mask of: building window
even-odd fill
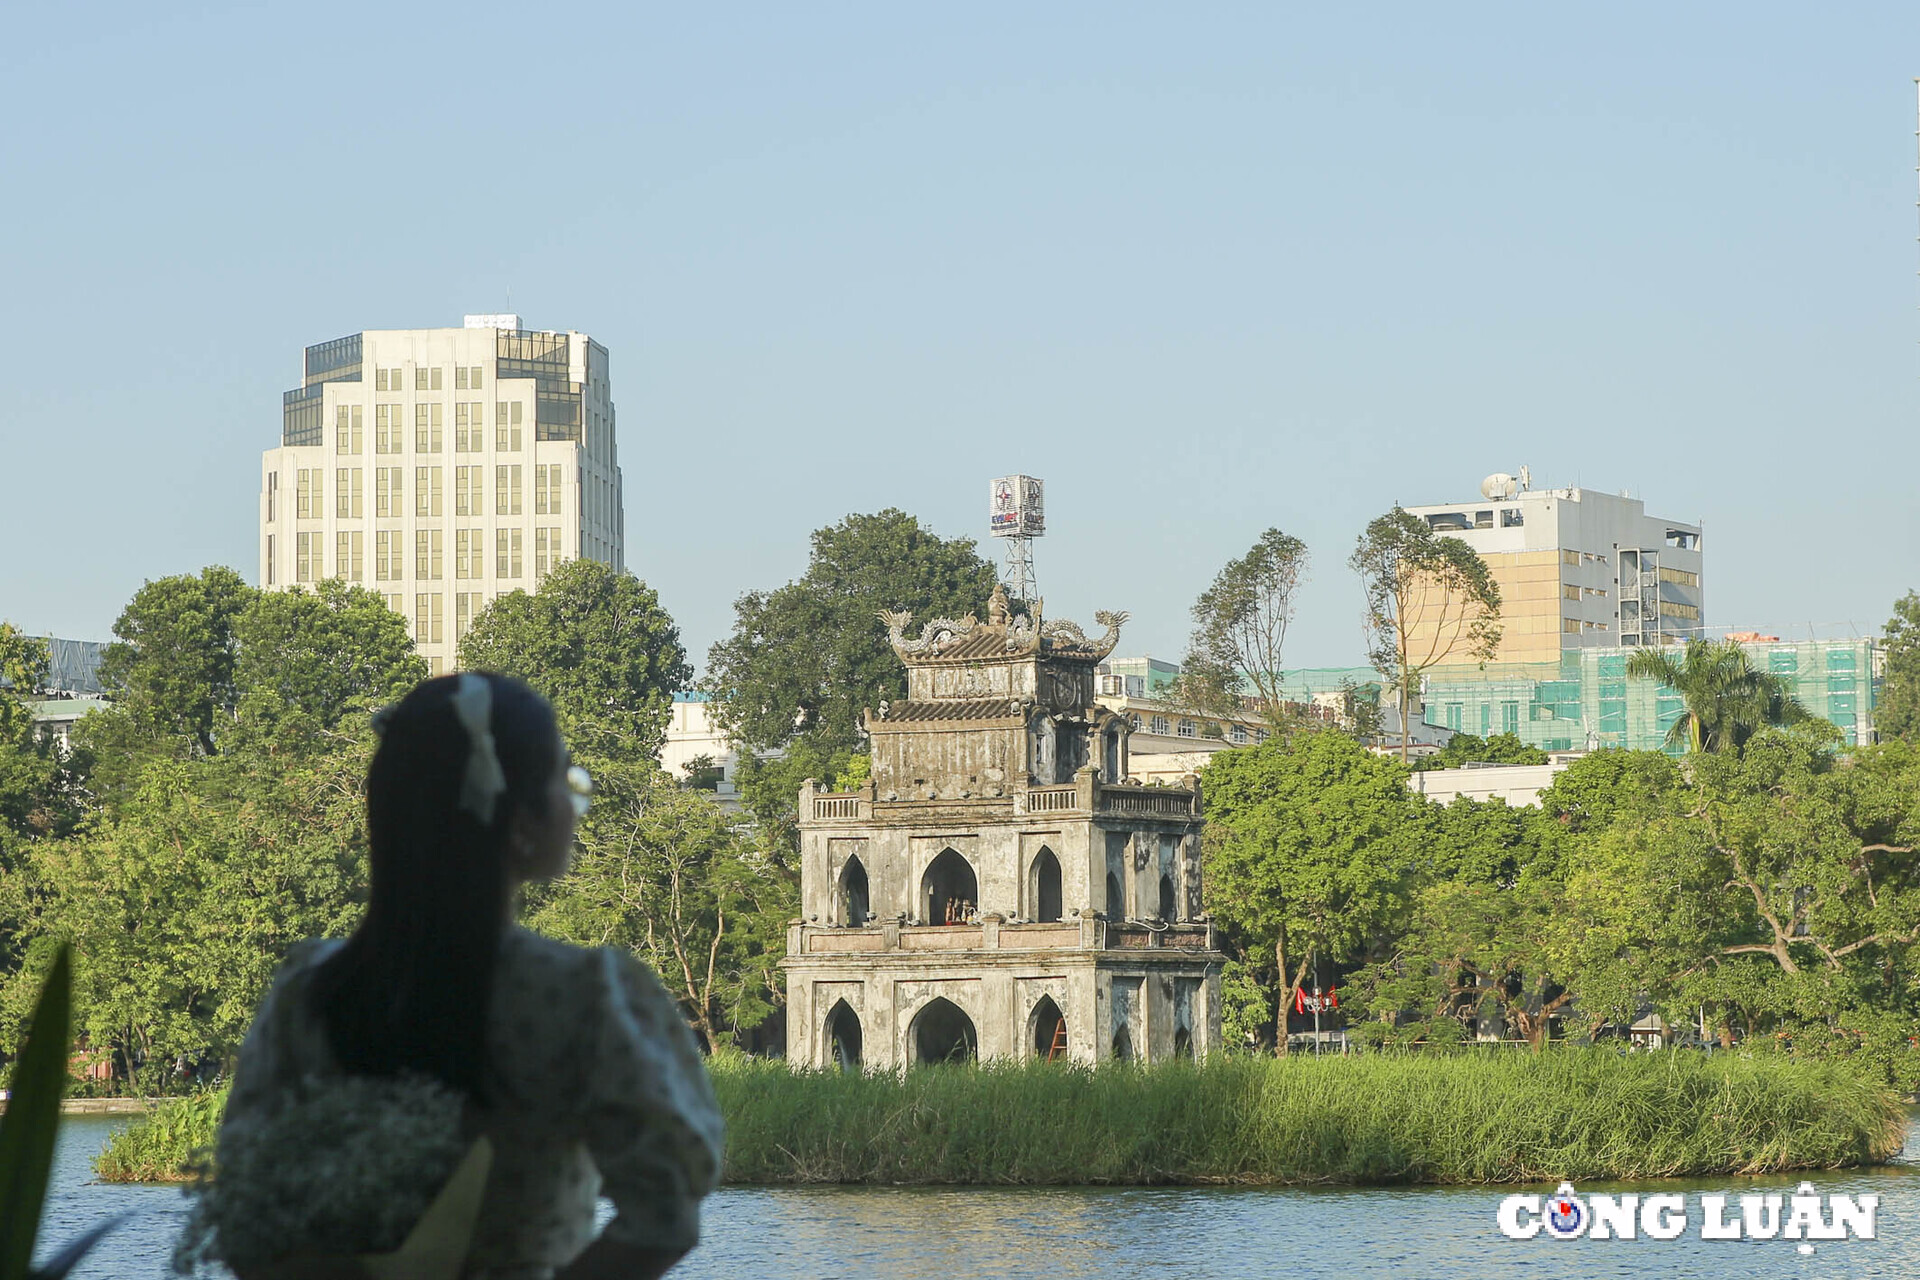
[[[417,644],[437,644],[443,641],[443,596],[438,593],[417,593],[415,597],[415,640]]]
[[[522,575],[522,529],[498,529],[496,533],[496,576],[503,579],[519,579]]]
[[[519,515],[522,511],[521,491],[522,465],[514,464],[496,466],[496,490],[495,515]]]
[[[403,513],[402,479],[402,469],[382,467],[374,469],[375,481],[375,517],[397,517]]]
[[[415,579],[437,582],[442,576],[442,531],[438,529],[415,531]]]
[[[518,452],[522,447],[522,425],[523,405],[518,402],[496,402],[496,450]]]
[[[1697,588],[1699,584],[1699,577],[1696,573],[1661,566],[1658,572],[1660,581],[1677,585]]]
[[[484,514],[483,483],[484,467],[476,465],[455,467],[455,516],[479,516]]]
[[[386,391],[397,392],[404,390],[402,368],[375,368],[375,388],[379,391]]]
[[[266,487],[266,521],[272,523],[277,520],[278,472],[273,472],[267,474]]]
[[[1659,613],[1664,616],[1690,620],[1698,620],[1701,612],[1697,606],[1672,601],[1660,600],[1658,608]]]
[[[381,598],[390,610],[404,619],[406,615],[404,595],[382,593]]]
[[[375,533],[375,580],[380,581],[397,581],[403,577],[401,551],[402,532],[397,530],[380,530]],[[395,612],[405,613],[399,605],[394,604]],[[390,599],[397,601],[397,596]]]
[[[1502,705],[1502,732],[1509,734],[1517,734],[1520,726],[1519,703],[1515,701],[1504,701]]]
[[[1183,718],[1178,722],[1177,731],[1179,737],[1192,738],[1197,735],[1197,726],[1192,720]]]
[[[470,630],[474,620],[484,607],[484,594],[476,592],[455,593],[455,636],[456,642],[464,639]]]
[[[534,569],[536,585],[550,571],[561,563],[561,529],[557,527],[536,527],[535,532],[535,562]]]
[[[266,538],[266,584],[270,586],[275,585],[277,578],[276,567],[276,539],[274,534],[269,533]]]
[[[1162,735],[1168,734],[1169,728],[1168,717],[1157,715],[1151,718],[1150,724],[1152,733]]]
[[[363,560],[364,544],[362,531],[339,531],[336,535],[336,549],[335,576],[345,581],[360,582],[364,579]]]
[[[478,579],[484,577],[484,529],[460,529],[455,532],[455,577],[459,579]]]
[[[320,541],[321,533],[301,532],[296,535],[296,582],[306,583],[315,581],[319,575]]]
[[[1563,621],[1563,634],[1578,634],[1582,629],[1581,620],[1572,618],[1565,618]]]
[[[396,404],[378,404],[375,410],[375,452],[382,454],[397,454],[404,450],[403,424],[404,420],[404,406]]]
[[[442,467],[416,467],[415,517],[439,517],[442,513]]]
[[[455,366],[455,390],[478,390],[482,388],[482,366]]]
[[[455,451],[460,452],[481,452],[484,448],[484,420],[482,402],[457,402],[455,406]]]
[[[415,405],[415,453],[437,453],[442,452],[443,404],[434,403]]]
[[[1257,727],[1252,731],[1254,744],[1260,744],[1266,742],[1269,736],[1269,732],[1266,729]]]
[[[560,464],[547,465],[535,465],[535,477],[534,514],[556,515],[561,513],[560,485],[563,468]]]
[[[357,519],[363,516],[363,471],[359,468],[338,468],[336,472],[336,519]]]
[[[359,455],[362,451],[363,408],[358,405],[338,405],[336,409],[336,453],[342,455]]]
[[[1501,527],[1506,528],[1522,527],[1524,523],[1524,513],[1522,509],[1516,508],[1501,509]]]
[[[442,369],[438,367],[432,368],[415,368],[415,391],[438,391],[443,389]]]
[[[1582,592],[1578,585],[1563,585],[1563,595],[1565,599],[1576,601],[1580,600]]]
[[[1236,724],[1231,725],[1228,736],[1235,744],[1245,744],[1249,739],[1249,734],[1247,729],[1244,725]]]
[[[296,470],[296,518],[303,519],[317,518],[321,515],[319,492],[322,472],[318,469],[301,468]]]

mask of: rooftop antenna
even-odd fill
[[[990,486],[990,534],[1006,541],[1006,560],[1002,577],[1010,597],[1029,604],[1037,593],[1031,546],[1032,539],[1045,533],[1043,481],[1021,474],[994,479]]]

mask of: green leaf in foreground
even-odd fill
[[[59,1117],[59,1105],[66,1081],[70,1039],[71,955],[64,946],[57,953],[35,1008],[30,1031],[16,1061],[8,1107],[0,1119],[0,1280],[21,1280],[28,1275],[50,1170]]]

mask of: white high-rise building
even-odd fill
[[[1533,490],[1525,480],[1499,473],[1485,479],[1479,501],[1406,507],[1437,533],[1461,539],[1482,556],[1502,594],[1501,641],[1494,662],[1556,662],[1562,650],[1675,643],[1704,635],[1702,531],[1700,525],[1647,515],[1642,500],[1579,487]],[[1430,619],[1415,618],[1415,651],[1431,651],[1446,642],[1458,616],[1435,613]]]
[[[260,583],[274,589],[336,577],[376,591],[411,624],[417,647],[437,674],[453,667],[457,643],[483,608],[502,593],[533,589],[553,566],[577,556],[624,568],[623,496],[606,349],[579,332],[528,331],[511,315],[476,315],[461,328],[367,331],[306,348],[303,387],[284,394],[282,444],[262,454]]]

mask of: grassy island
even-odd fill
[[[1225,1058],[1207,1064],[1093,1071],[1041,1065],[922,1070],[903,1076],[792,1074],[776,1063],[747,1063],[715,1074],[728,1125],[727,1178],[740,1183],[1164,1184],[1173,1183],[1494,1183],[1572,1179],[1628,1179],[1828,1168],[1884,1161],[1902,1147],[1907,1114],[1895,1092],[1840,1065],[1766,1057],[1569,1049],[1542,1054]]]
[[[731,1183],[1026,1184],[1494,1183],[1760,1173],[1878,1163],[1898,1152],[1905,1134],[1906,1111],[1894,1091],[1835,1062],[1673,1052],[1622,1056],[1612,1051],[1567,1049],[1541,1054],[1223,1058],[1201,1065],[1091,1070],[1042,1064],[918,1069],[901,1076],[793,1073],[779,1062],[736,1060],[717,1062],[713,1077],[727,1122],[726,1176]],[[109,1182],[180,1178],[194,1147],[210,1142],[222,1096],[170,1102],[116,1138],[95,1164]]]

